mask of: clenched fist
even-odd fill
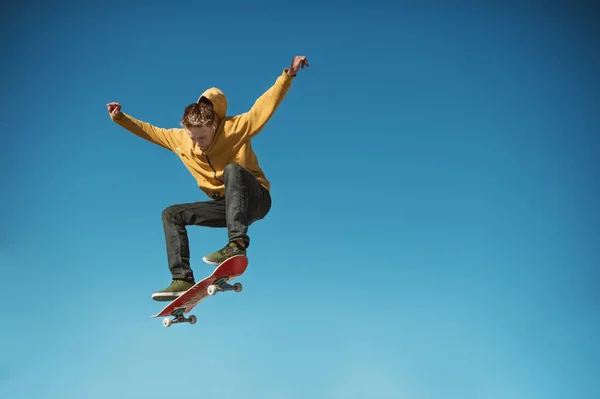
[[[108,112],[113,116],[118,116],[121,111],[121,104],[117,102],[111,102],[107,104],[107,106]]]

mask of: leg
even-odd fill
[[[225,193],[227,212],[227,224],[230,242],[240,240],[245,243],[245,247],[249,247],[250,239],[247,234],[248,228],[254,221],[264,218],[269,211],[271,206],[271,198],[269,192],[259,184],[256,178],[246,169],[236,164],[230,164],[225,167],[224,174]]]
[[[188,225],[192,225],[214,227],[226,227],[226,204],[224,199],[205,202],[198,202],[171,206],[165,209],[162,214],[162,218],[165,236],[168,261],[169,268],[172,274],[174,280],[185,280],[191,282],[195,281],[190,265],[190,255],[188,237],[186,227]]]
[[[233,255],[246,255],[245,249],[250,245],[250,239],[247,233],[249,225],[258,220],[264,218],[271,208],[271,198],[267,189],[260,185],[255,177],[246,169],[236,164],[228,164],[224,170],[224,176],[226,211],[226,221],[228,232],[229,244],[222,249],[206,256],[202,259],[207,263],[217,265]],[[241,247],[237,242],[243,242]]]

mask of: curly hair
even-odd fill
[[[199,127],[207,125],[211,123],[215,120],[215,112],[212,103],[202,101],[202,102],[190,104],[185,108],[183,116],[180,122],[182,126],[187,128],[194,127]]]

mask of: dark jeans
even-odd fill
[[[249,225],[258,220],[264,218],[271,208],[271,198],[269,193],[248,170],[236,164],[228,164],[224,170],[224,177],[225,195],[221,198],[204,202],[197,202],[170,206],[163,211],[162,218],[166,242],[168,263],[173,279],[180,279],[192,281],[194,277],[190,265],[190,255],[188,238],[186,226],[191,225],[214,227],[228,227],[229,242],[240,240],[245,241],[247,247],[251,241],[247,233]]]

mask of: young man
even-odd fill
[[[195,103],[186,106],[181,122],[182,128],[160,128],[136,119],[121,111],[121,105],[115,101],[107,104],[109,115],[115,123],[142,138],[176,153],[195,179],[199,187],[212,200],[170,206],[163,211],[162,218],[166,242],[167,258],[173,281],[168,287],[153,294],[151,298],[161,301],[172,301],[196,283],[190,265],[190,253],[186,226],[191,225],[214,227],[227,227],[229,240],[225,247],[202,258],[206,263],[217,265],[234,255],[245,255],[250,242],[247,229],[252,223],[265,217],[271,208],[270,185],[259,165],[257,157],[251,146],[251,139],[259,133],[274,113],[288,91],[298,71],[309,64],[305,56],[295,56],[289,69],[285,68],[272,87],[259,97],[248,112],[234,116],[226,116],[227,99],[222,91],[214,87],[206,90]]]

